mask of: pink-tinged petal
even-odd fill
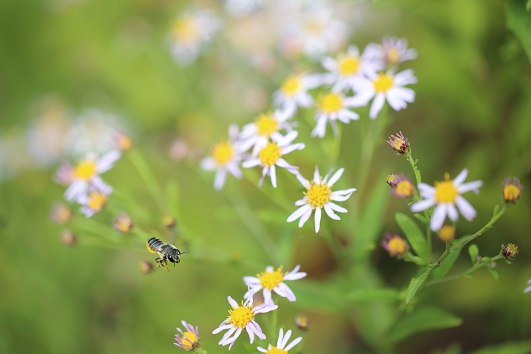
[[[223,345],[225,345],[230,344],[228,349],[230,350],[232,346],[235,342],[236,340],[240,335],[242,331],[242,329],[240,328],[238,328],[232,338],[227,339]]]
[[[113,150],[102,156],[96,163],[96,169],[98,173],[102,173],[105,172],[111,168],[114,164],[120,157],[121,155],[120,151],[116,150]]]
[[[339,179],[342,175],[344,171],[344,168],[342,168],[340,169],[334,173],[334,174],[330,179],[327,184],[328,187],[332,187]]]
[[[212,334],[216,334],[224,330],[231,328],[233,328],[233,326],[232,324],[228,324],[227,325],[226,320],[222,322],[219,327],[215,329],[212,333]]]
[[[264,340],[266,337],[261,328],[257,322],[253,320],[247,325],[249,326],[253,326],[251,327],[254,332],[254,333],[259,339]]]
[[[223,168],[217,170],[215,175],[214,182],[214,187],[216,190],[220,190],[224,186],[226,179],[227,174],[227,170]]]
[[[411,211],[414,212],[420,212],[425,210],[435,205],[435,204],[434,200],[428,199],[427,200],[423,200],[416,202],[411,205]]]
[[[299,218],[309,210],[311,211],[311,207],[307,204],[298,209],[287,218],[287,222],[291,222]]]
[[[284,350],[289,352],[292,348],[302,341],[303,338],[302,337],[298,337],[294,339],[288,346],[284,348]]]
[[[278,291],[279,290],[284,294],[283,297],[287,298],[290,302],[296,301],[296,297],[292,290],[284,283],[280,283],[274,290],[280,295]]]
[[[384,104],[385,98],[386,97],[382,94],[380,93],[375,96],[375,97],[370,108],[370,113],[369,115],[371,119],[375,119],[382,108]]]
[[[303,278],[308,274],[304,272],[298,272],[299,268],[300,270],[300,265],[297,265],[293,270],[284,276],[284,280],[297,280]]]
[[[256,314],[262,313],[266,313],[277,309],[278,307],[277,305],[271,304],[263,304],[256,307],[255,307],[253,312]]]
[[[346,201],[356,189],[357,188],[351,188],[351,189],[332,192],[331,196],[331,200],[333,201],[337,201],[341,202],[342,201]]]
[[[232,308],[235,309],[241,306],[238,305],[238,304],[232,297],[228,296],[228,301]]]
[[[482,185],[482,181],[478,180],[476,181],[474,181],[463,184],[457,188],[459,193],[462,194],[469,191],[473,191],[477,194],[479,193],[479,189]]]
[[[404,107],[408,106],[407,105],[406,103],[410,103],[414,102],[416,94],[415,91],[409,88],[401,87],[396,87],[389,90],[390,95],[391,94],[396,98],[401,100],[404,101],[403,106]]]
[[[273,272],[274,270],[273,266],[269,265],[266,267],[266,271],[269,272]]]
[[[344,101],[344,105],[348,107],[361,107],[367,105],[370,100],[374,97],[374,92],[370,90],[366,90],[362,88],[364,86],[357,83],[356,87],[356,91],[358,92],[355,96],[346,98]]]
[[[337,212],[343,213],[347,213],[348,211],[347,209],[336,204],[331,202],[328,202],[326,205],[330,207],[333,210]]]
[[[459,196],[456,199],[456,204],[459,210],[464,217],[469,221],[471,221],[477,214],[475,210],[468,201],[466,201],[463,197]]]
[[[260,188],[262,184],[264,179],[269,173],[269,169],[268,167],[264,167],[262,170],[262,174],[258,184],[258,185]]]
[[[248,334],[250,339],[250,343],[252,344],[254,340],[254,333],[252,327],[251,327],[250,323],[246,326],[246,330]]]
[[[454,186],[456,186],[456,187],[461,185],[467,177],[468,175],[468,169],[464,168],[453,181]]]
[[[279,285],[274,288],[273,287],[273,291],[279,295],[279,296],[283,297],[287,297],[287,295],[284,290],[284,288],[280,287],[280,284],[282,284],[281,282]]]
[[[389,92],[386,96],[387,100],[392,108],[393,110],[398,111],[406,107],[406,103],[402,100],[400,96],[396,95],[391,92]]]
[[[324,208],[325,211],[328,216],[332,219],[336,220],[340,220],[340,217],[334,213],[334,211],[327,205],[325,205]]]
[[[458,220],[458,213],[456,208],[453,204],[449,203],[448,202],[447,208],[448,216],[450,220],[454,221],[454,222]]]
[[[307,212],[302,215],[299,221],[298,226],[300,228],[305,224],[307,220],[311,217],[312,213],[312,209],[310,208]]]
[[[442,226],[446,217],[447,212],[446,208],[444,204],[441,204],[436,207],[431,219],[430,226],[432,231],[438,231]]]
[[[291,336],[292,332],[293,331],[289,330],[285,333],[285,335],[281,337],[279,333],[279,339],[277,343],[277,347],[280,349],[282,349],[285,347]],[[283,329],[279,330],[282,331],[282,330]]]
[[[319,232],[321,217],[321,208],[316,208],[315,211],[314,220],[315,218],[315,230],[317,234]]]
[[[82,214],[83,214],[88,218],[89,218],[95,214],[96,212],[95,210],[87,206],[83,206],[79,209]]]

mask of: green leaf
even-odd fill
[[[531,12],[531,0],[528,0],[526,4],[526,8],[528,12]]]
[[[526,341],[524,342],[519,342],[505,343],[500,345],[494,346],[490,346],[471,353],[472,354],[527,354],[531,352],[531,341]]]
[[[499,280],[499,274],[495,269],[488,267],[487,268],[495,280]]]
[[[309,309],[337,313],[344,310],[344,296],[338,285],[330,282],[313,282],[307,280],[303,282],[294,282],[289,286],[297,296],[297,301],[292,304],[303,309]]]
[[[507,9],[506,13],[507,21],[507,26],[515,35],[524,49],[530,62],[531,62],[531,17],[526,10],[529,10],[529,1],[525,4],[520,0],[511,0],[507,2]]]
[[[416,213],[417,214],[413,214],[415,218],[416,218],[424,224],[427,225],[429,225],[429,221],[424,215]]]
[[[396,323],[389,333],[389,341],[395,343],[402,340],[415,333],[430,330],[455,327],[461,325],[462,321],[460,318],[452,314],[437,308],[422,308],[408,315],[404,318]]]
[[[461,252],[462,248],[459,249],[449,254],[444,260],[439,267],[433,269],[432,273],[431,273],[433,278],[436,279],[443,278],[447,274],[454,264],[458,258]]]
[[[424,235],[421,230],[415,222],[410,218],[406,215],[398,212],[395,216],[396,221],[402,230],[409,242],[411,246],[418,256],[422,258],[427,261],[429,261],[428,247],[427,249]]]
[[[374,288],[370,289],[358,289],[351,292],[346,295],[346,300],[355,302],[374,301],[384,301],[391,302],[396,301],[399,297],[399,293],[396,289],[388,288]]]
[[[420,287],[426,279],[432,270],[432,268],[426,268],[426,269],[420,276],[412,278],[412,279],[408,287],[406,295],[406,304],[409,304]]]
[[[479,254],[479,250],[477,245],[475,244],[473,244],[469,246],[468,250],[470,258],[472,263],[475,264],[477,263],[477,258]]]

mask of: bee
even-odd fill
[[[175,264],[180,262],[180,255],[192,252],[180,252],[174,245],[170,243],[166,243],[154,237],[150,237],[146,242],[146,247],[150,253],[158,254],[158,257],[154,260],[158,263],[157,267],[161,266],[169,271],[168,266],[167,268],[168,261]]]

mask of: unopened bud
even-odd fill
[[[511,243],[507,243],[509,244],[505,245],[502,251],[502,255],[507,258],[510,259],[514,259],[518,253],[519,251],[519,249],[517,245]]]
[[[397,135],[391,135],[388,140],[388,143],[394,150],[403,155],[409,150],[409,144],[407,138],[406,139],[400,131]]]
[[[133,222],[131,218],[125,213],[121,213],[114,219],[113,226],[115,229],[123,233],[127,233],[130,232],[133,226]]]
[[[298,315],[295,319],[295,324],[299,330],[303,331],[307,331],[309,327],[309,319],[307,316],[303,315]]]
[[[151,262],[144,260],[140,262],[139,266],[141,271],[145,274],[147,274],[153,271],[154,267],[154,266]]]
[[[70,230],[65,230],[62,232],[61,239],[62,243],[67,246],[72,246],[76,244],[77,243],[77,239],[74,233]]]

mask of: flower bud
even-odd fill
[[[392,256],[400,256],[406,253],[409,249],[409,245],[407,241],[398,235],[394,234],[386,234],[385,239],[382,243],[382,247]]]
[[[523,188],[520,183],[520,182],[517,178],[513,177],[514,178],[508,177],[505,181],[503,185],[503,192],[502,190],[503,200],[504,200],[506,204],[513,203],[514,203],[520,198]]]
[[[447,243],[453,240],[455,236],[455,229],[456,228],[451,225],[443,225],[439,230],[437,233],[438,237],[442,242]]]
[[[391,135],[388,140],[388,143],[394,150],[403,155],[409,150],[409,144],[407,138],[406,139],[400,131],[397,135]]]
[[[511,243],[507,243],[509,244],[505,245],[502,251],[502,255],[507,258],[510,259],[514,259],[518,253],[519,251],[519,249],[517,245]]]
[[[400,180],[399,181],[399,176],[395,174],[391,174],[386,177],[386,182],[390,187],[395,188],[398,184]]]
[[[77,243],[77,239],[74,233],[70,230],[65,230],[62,232],[61,239],[62,243],[67,246],[72,246],[76,244]]]
[[[140,270],[145,274],[147,274],[153,271],[154,267],[154,266],[151,262],[144,260],[139,263]]]
[[[113,135],[113,142],[116,147],[117,148],[121,151],[127,151],[131,149],[133,145],[132,139],[131,138],[128,134],[123,131],[120,131]]]
[[[67,223],[71,220],[73,215],[71,210],[69,206],[63,203],[54,203],[52,207],[50,218],[54,223],[63,225]]]
[[[403,175],[398,175],[392,183],[392,194],[400,198],[409,199],[414,195],[415,189],[411,180]]]
[[[299,330],[303,331],[307,331],[309,326],[309,319],[307,316],[303,315],[298,315],[295,319],[295,324]]]
[[[176,225],[176,219],[172,216],[168,215],[164,215],[162,219],[163,225],[168,229],[173,229]]]
[[[131,218],[125,213],[122,213],[115,217],[113,224],[113,227],[117,230],[123,233],[127,233],[130,232],[133,226],[133,222]]]

